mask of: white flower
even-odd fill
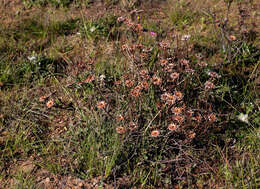
[[[27,59],[31,62],[35,62],[37,58],[36,56],[28,56]]]
[[[186,41],[190,39],[191,35],[183,35],[181,39],[182,41]]]
[[[101,75],[99,76],[101,81],[104,81],[105,77],[106,79],[105,75]]]
[[[90,28],[90,32],[94,32],[96,29],[94,26]]]
[[[246,114],[241,113],[238,115],[238,119],[243,122],[248,123],[248,115]]]

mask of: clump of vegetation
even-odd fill
[[[235,188],[239,187],[254,188],[259,187],[259,142],[259,61],[258,33],[253,16],[247,14],[250,10],[254,13],[254,2],[239,2],[225,1],[221,4],[225,11],[219,11],[210,4],[211,8],[196,8],[192,1],[186,2],[176,2],[173,7],[162,7],[166,2],[158,5],[154,2],[158,9],[156,16],[161,15],[159,21],[154,20],[148,11],[133,9],[144,5],[143,1],[107,1],[102,4],[92,3],[108,9],[115,5],[117,11],[90,18],[79,11],[61,21],[27,19],[22,23],[4,28],[0,35],[0,50],[3,55],[0,66],[0,182],[2,186],[21,188],[48,186],[53,188],[68,187],[99,187],[130,188],[134,187],[169,188],[175,187],[184,188],[222,187]],[[61,11],[65,7],[80,8],[78,1],[25,1],[28,10],[40,9],[53,10],[49,3],[56,6],[54,10]],[[238,14],[239,24],[231,17]],[[87,10],[93,10],[90,3]],[[232,12],[237,7],[238,12]],[[166,9],[165,13],[159,9]]]

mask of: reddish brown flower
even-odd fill
[[[205,89],[208,90],[213,89],[215,87],[213,83],[209,81],[208,80],[205,84]]]
[[[174,72],[170,74],[170,78],[173,80],[175,80],[179,78],[179,73],[175,72]]]
[[[161,48],[166,49],[170,47],[170,44],[167,42],[160,42],[159,45]]]
[[[160,85],[162,83],[162,79],[161,78],[156,76],[155,74],[152,79],[154,85]]]
[[[134,52],[136,48],[136,46],[135,45],[131,45],[129,48],[130,53],[131,52]]]
[[[180,62],[182,65],[187,66],[189,62],[189,60],[185,59],[181,59]]]
[[[140,71],[140,75],[143,76],[144,76],[148,74],[148,70],[147,69],[143,69]]]
[[[188,133],[188,138],[192,139],[195,138],[196,134],[195,132],[191,131]]]
[[[46,99],[47,98],[49,97],[46,95],[45,96],[41,96],[39,99],[40,102],[44,102]]]
[[[187,116],[192,117],[194,113],[192,110],[189,110],[186,112]]]
[[[181,100],[183,98],[183,94],[179,91],[177,91],[176,90],[175,95],[178,100]]]
[[[138,44],[137,43],[136,48],[143,49],[145,46],[141,44]]]
[[[125,86],[129,88],[133,86],[134,82],[131,80],[126,80],[125,82]]]
[[[133,89],[141,91],[143,89],[142,85],[138,85]]]
[[[156,105],[157,109],[161,109],[163,106],[164,105],[160,102],[157,102]]]
[[[221,76],[215,72],[211,71],[207,72],[208,75],[213,78],[220,78]]]
[[[133,97],[137,97],[140,96],[141,93],[140,90],[139,90],[135,88],[131,90],[130,93]]]
[[[230,35],[229,38],[231,41],[237,40],[235,39],[237,38],[233,35]]]
[[[171,131],[174,131],[178,129],[176,128],[178,128],[176,124],[172,123],[168,125],[168,129]]]
[[[127,19],[125,18],[121,16],[122,17],[118,17],[117,19],[117,23],[118,21],[120,23],[125,21]]]
[[[120,85],[121,84],[121,80],[118,80],[114,82],[114,85]]]
[[[199,60],[198,65],[201,67],[206,67],[207,65],[207,63],[200,61]]]
[[[143,59],[148,57],[148,54],[146,53],[141,53],[140,55],[141,59],[142,57]]]
[[[168,95],[167,100],[167,104],[169,105],[173,105],[175,103],[176,99],[176,97],[172,95]]]
[[[175,114],[178,115],[182,113],[183,109],[182,107],[174,107],[170,110]]]
[[[125,44],[121,46],[121,49],[124,51],[129,48],[128,47],[126,44]]]
[[[132,131],[137,129],[138,127],[138,125],[136,123],[132,122],[130,122],[129,125],[129,129]]]
[[[198,122],[201,122],[202,118],[202,117],[200,113],[197,113],[195,117],[192,119]]]
[[[161,96],[161,100],[163,101],[167,101],[168,100],[168,96],[171,94],[168,93],[163,93]]]
[[[160,133],[160,131],[158,130],[154,130],[151,132],[151,136],[154,137],[158,137]]]
[[[126,130],[123,126],[120,126],[116,128],[116,132],[119,134],[123,134],[127,131]]]
[[[125,120],[124,119],[124,118],[121,114],[117,116],[116,119],[118,122],[121,121]]]
[[[89,83],[91,83],[94,79],[95,81],[95,75],[89,75],[84,81],[84,82]]]
[[[46,103],[47,108],[50,108],[54,106],[54,101],[55,100],[51,99]]]
[[[182,123],[183,122],[185,118],[183,116],[177,115],[173,117],[173,120],[179,122],[177,123]]]
[[[142,80],[141,85],[145,90],[148,90],[149,88],[149,83],[147,81],[143,81]]]
[[[141,32],[143,31],[141,30],[143,30],[141,25],[140,24],[136,24],[135,29],[136,31]]]
[[[167,65],[168,61],[167,59],[161,59],[160,62],[161,66],[163,66]]]
[[[218,121],[217,120],[217,118],[215,114],[213,113],[212,113],[208,115],[208,120],[212,122]]]
[[[104,101],[100,101],[99,103],[98,101],[97,108],[102,109],[104,109],[106,107],[107,103]]]

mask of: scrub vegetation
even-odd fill
[[[2,0],[0,8],[0,175],[0,188],[159,188],[260,188],[260,82],[259,71],[260,43],[259,0],[182,0],[149,1],[135,0]]]

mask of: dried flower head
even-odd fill
[[[181,114],[183,110],[183,107],[174,107],[171,109],[172,113],[173,113],[177,115]]]
[[[170,77],[173,81],[179,78],[179,73],[175,72],[174,72],[170,74]]]
[[[44,96],[39,97],[39,101],[42,102],[44,102],[46,99],[47,98],[49,97],[46,95]]]
[[[84,82],[89,83],[91,83],[94,79],[95,81],[95,75],[89,75],[84,81]]]
[[[168,64],[168,60],[166,59],[161,59],[160,61],[160,65],[163,66],[167,65]]]
[[[173,95],[168,95],[167,100],[167,104],[169,105],[173,105],[176,101],[176,97]]]
[[[166,49],[170,47],[170,44],[167,42],[160,42],[159,45],[161,48]]]
[[[139,97],[141,93],[141,91],[135,87],[135,88],[130,91],[130,94],[134,97]]]
[[[124,134],[126,132],[126,128],[122,127],[124,126],[120,126],[116,128],[116,132],[119,134]]]
[[[175,93],[175,97],[179,100],[181,100],[183,97],[183,95],[180,91],[176,91]]]
[[[114,82],[114,85],[120,85],[121,84],[121,80],[118,80]]]
[[[136,24],[135,29],[135,31],[140,32],[144,31],[143,30],[142,26],[140,24]]]
[[[205,89],[208,90],[213,89],[215,87],[213,83],[211,81],[207,81],[206,83],[205,81]]]
[[[142,53],[141,52],[140,57],[144,59],[148,57],[148,54],[146,53]]]
[[[125,44],[121,46],[121,49],[124,51],[128,49],[128,48],[127,44]]]
[[[97,104],[97,108],[102,109],[104,109],[106,107],[107,103],[104,101],[99,101]]]
[[[142,49],[146,47],[142,44],[136,44],[135,46],[137,47],[135,48]]]
[[[170,94],[166,92],[162,94],[161,97],[162,102],[163,101],[167,101],[168,99],[168,97]]]
[[[153,84],[156,85],[160,85],[162,83],[162,79],[161,78],[156,76],[155,74],[152,78]]]
[[[178,127],[177,126],[176,124],[172,123],[168,125],[168,130],[172,131],[176,131]]]
[[[193,116],[193,120],[198,121],[196,122],[201,122],[202,118],[201,114],[199,113],[198,112],[194,118]]]
[[[154,130],[151,132],[151,136],[154,137],[158,137],[160,133],[160,131],[158,130]]]
[[[120,23],[125,21],[127,19],[125,18],[121,16],[122,17],[118,17],[117,19],[117,23],[118,21]]]
[[[185,59],[181,59],[180,62],[181,64],[185,66],[189,66],[189,60]]]
[[[173,117],[173,120],[179,122],[177,123],[181,123],[185,120],[184,116],[177,115]]]
[[[134,45],[132,45],[128,48],[130,52],[134,52],[136,48],[136,46]]]
[[[141,84],[138,85],[133,89],[141,91],[143,88]]]
[[[216,114],[212,113],[208,115],[208,120],[212,122],[218,121],[217,120]]]
[[[51,99],[46,103],[47,108],[50,108],[54,106],[54,101],[55,100]]]
[[[229,38],[230,41],[235,41],[236,39],[237,38],[233,35],[230,35]]]
[[[188,68],[186,69],[185,70],[186,73],[191,73],[192,74],[196,71],[190,68]]]
[[[192,110],[187,110],[186,112],[187,116],[192,117],[194,113]]]
[[[206,67],[207,65],[207,63],[202,61],[199,61],[198,64],[200,67]]]
[[[132,131],[137,129],[138,127],[138,125],[136,123],[132,122],[130,122],[129,125],[129,129]]]
[[[192,139],[195,138],[196,134],[195,132],[191,131],[188,133],[188,138]]]
[[[134,84],[135,83],[131,80],[126,80],[125,82],[125,86],[129,88],[133,86]]]
[[[141,84],[142,88],[144,88],[146,90],[150,89],[149,88],[149,83],[146,81],[142,81]]]
[[[215,72],[211,71],[208,71],[207,73],[210,77],[215,78],[220,78],[221,76]]]
[[[118,122],[125,120],[124,119],[124,118],[121,114],[117,116],[116,119]]]
[[[157,109],[161,109],[163,106],[164,105],[160,102],[157,102],[156,105]]]

